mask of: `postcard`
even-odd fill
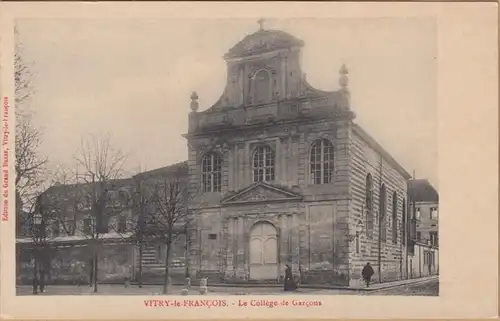
[[[2,132],[1,317],[7,319],[89,319],[300,318],[456,318],[497,316],[498,274],[497,195],[498,45],[496,3],[213,3],[189,2],[1,3],[1,34]]]

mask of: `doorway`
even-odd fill
[[[278,233],[276,227],[272,224],[268,222],[258,222],[252,226],[250,233],[249,255],[250,267],[250,279],[255,280],[273,280],[277,279],[279,274],[278,267]]]

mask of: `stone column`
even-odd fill
[[[243,217],[242,222],[242,233],[244,242],[243,247],[244,259],[244,263],[245,279],[248,280],[249,274],[249,244],[250,238],[249,240],[248,225],[248,219],[247,217]]]
[[[281,150],[281,138],[276,139],[276,147],[275,145],[276,150],[275,169],[275,178],[277,182],[282,182],[284,181],[283,168],[283,162],[284,156]]]
[[[243,219],[242,217],[238,217],[236,220],[237,228],[237,271],[238,276],[244,276],[244,269],[245,265],[244,256],[244,246],[245,240],[244,236]]]
[[[297,223],[297,213],[293,213],[290,217],[290,223],[291,243],[292,265],[292,271],[295,273],[293,274],[298,273],[298,250],[299,244],[298,240],[299,236],[299,227]]]
[[[235,173],[234,164],[234,159],[233,161],[235,145],[229,145],[228,148],[227,152],[228,158],[228,170],[227,168],[228,174],[228,184],[227,188],[230,192],[234,190],[234,178],[236,171]]]
[[[199,257],[200,253],[199,252],[199,246],[197,222],[197,219],[193,219],[194,223],[189,226],[187,233],[187,237],[189,238],[188,245],[188,269],[189,273],[192,278],[196,276],[196,273],[200,266]],[[190,214],[195,215],[195,212]]]
[[[279,243],[279,251],[280,267],[280,271],[284,271],[284,266],[286,263],[286,241],[285,243],[286,238],[286,234],[284,218],[285,218],[283,214],[279,214],[278,219],[279,217],[279,226],[280,230]]]
[[[239,170],[243,172],[244,181],[243,182],[244,187],[252,182],[252,176],[251,178],[252,172],[252,162],[250,152],[250,145],[249,143],[245,143],[244,155],[243,166],[243,167]]]

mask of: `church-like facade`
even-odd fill
[[[291,267],[294,275],[307,284],[358,285],[363,265],[370,261],[375,271],[374,282],[385,282],[407,277],[413,263],[408,259],[407,241],[412,239],[407,218],[407,185],[411,176],[367,133],[355,121],[355,114],[351,109],[347,66],[340,66],[338,91],[315,90],[306,80],[300,66],[300,56],[304,43],[290,34],[277,30],[261,29],[243,38],[224,57],[227,63],[227,82],[221,98],[212,106],[200,112],[196,92],[191,97],[188,132],[184,135],[188,144],[188,161],[140,174],[111,184],[133,194],[137,183],[165,175],[181,176],[180,183],[187,184],[188,226],[171,247],[171,273],[176,278],[184,278],[187,274],[196,279],[207,277],[210,283],[280,282],[287,264]],[[107,218],[98,255],[99,280],[104,282],[128,278],[162,282],[165,268],[165,244],[160,240],[145,243],[141,251],[135,238],[138,209],[125,202],[117,214]],[[87,187],[77,185],[55,186],[43,194],[55,193],[57,199],[63,201],[63,221],[73,221],[73,231],[63,230],[57,219],[49,231],[52,254],[46,257],[50,282],[68,282],[72,280],[90,280],[92,269],[87,225],[91,220],[91,211],[87,204],[73,195]],[[31,238],[20,235],[17,241],[17,282],[30,284],[32,272]]]
[[[378,143],[355,122],[355,113],[351,110],[347,66],[340,67],[339,89],[331,92],[316,89],[309,85],[299,65],[303,41],[283,31],[261,29],[245,37],[223,56],[227,63],[227,83],[219,100],[207,110],[199,111],[196,92],[191,97],[188,133],[184,135],[188,144],[188,182],[190,205],[189,210],[194,223],[189,232],[189,264],[190,274],[236,282],[273,282],[281,278],[286,265],[291,266],[295,275],[301,276],[302,282],[328,284],[351,284],[359,280],[362,266],[370,261],[375,271],[374,281],[391,281],[405,276],[405,241],[407,182],[411,177]]]

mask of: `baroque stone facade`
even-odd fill
[[[128,192],[137,191],[137,182],[150,182],[174,171],[187,190],[189,226],[185,234],[174,243],[173,257],[179,262],[183,256],[186,263],[170,270],[183,278],[187,269],[191,277],[209,277],[211,282],[280,282],[287,264],[302,283],[351,285],[359,282],[362,266],[369,261],[375,269],[374,282],[382,282],[406,277],[408,269],[407,255],[407,185],[410,175],[365,131],[355,121],[355,113],[351,110],[347,67],[340,67],[339,89],[331,92],[318,90],[309,85],[300,67],[300,50],[305,45],[302,41],[282,31],[261,29],[238,42],[225,56],[228,76],[226,86],[219,100],[205,111],[199,111],[197,93],[191,95],[188,133],[184,135],[188,144],[188,153],[186,162],[140,174],[121,183]],[[124,225],[118,236],[104,234],[109,239],[123,239],[124,232],[133,235],[120,245],[103,251],[102,268],[113,275],[121,273],[119,279],[136,277],[140,266],[142,277],[161,278],[164,268],[163,248],[157,244],[146,244],[141,263],[133,234],[139,213],[132,206],[111,216],[108,225],[118,227],[112,217],[126,216],[132,224]],[[88,209],[83,206],[65,214],[70,215],[76,231],[88,215]],[[88,271],[73,271],[73,264],[61,261],[62,270],[87,276]],[[115,259],[120,251],[127,251],[126,262]],[[76,199],[72,194],[67,197],[70,201]],[[59,236],[50,241],[58,244]],[[88,254],[74,254],[85,258]],[[127,266],[119,269],[116,264]]]
[[[369,135],[355,121],[355,115],[350,108],[347,69],[344,65],[340,71],[340,89],[330,92],[315,89],[308,84],[300,67],[300,50],[305,43],[282,31],[261,29],[234,46],[225,57],[228,68],[228,81],[221,97],[214,105],[203,111],[198,111],[198,96],[193,92],[189,120],[189,130],[185,137],[188,142],[188,183],[191,202],[189,211],[196,223],[190,231],[189,267],[192,275],[201,275],[224,280],[265,282],[280,280],[287,263],[303,282],[348,284],[359,280],[362,266],[368,261],[375,267],[375,280],[386,281],[402,277],[405,256],[404,235],[408,173]]]

